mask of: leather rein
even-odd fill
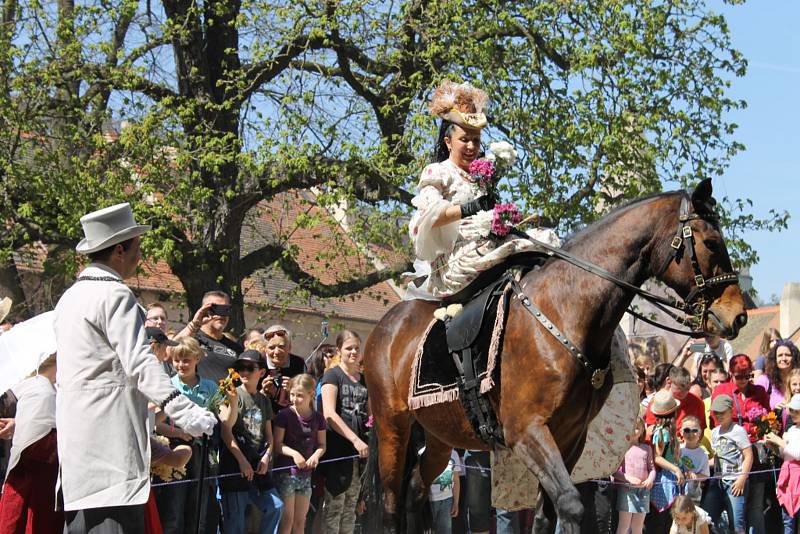
[[[704,336],[703,326],[709,318],[708,310],[714,298],[709,294],[713,288],[738,283],[738,272],[725,273],[707,278],[702,274],[696,252],[694,231],[688,223],[693,220],[705,220],[717,225],[718,217],[709,207],[705,214],[691,213],[689,209],[691,202],[688,194],[684,192],[681,202],[677,232],[670,244],[670,252],[661,268],[652,275],[657,278],[662,275],[673,261],[679,261],[685,251],[692,265],[694,286],[682,301],[657,295],[623,280],[606,270],[592,263],[577,257],[566,251],[533,239],[523,232],[513,229],[520,235],[532,241],[545,250],[550,256],[559,258],[577,267],[611,282],[620,287],[637,295],[681,324],[690,327],[692,330],[681,330],[658,322],[628,308],[627,312],[638,319],[668,331],[697,338]],[[674,312],[684,313],[685,317]]]

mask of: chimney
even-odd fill
[[[800,283],[786,283],[783,289],[780,302],[780,329],[781,335],[788,337],[800,327]]]

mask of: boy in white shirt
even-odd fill
[[[680,461],[686,478],[687,490],[686,494],[691,497],[695,504],[699,505],[702,495],[702,482],[710,476],[708,453],[700,444],[702,431],[699,419],[695,416],[689,415],[682,420],[679,434],[682,439]]]
[[[736,534],[745,534],[745,515],[747,491],[747,478],[752,467],[753,455],[750,442],[746,432],[741,426],[733,422],[732,413],[733,399],[727,395],[719,395],[711,402],[711,411],[719,425],[712,430],[711,442],[716,458],[718,469],[716,475],[722,477],[720,481],[726,497],[729,518]]]
[[[451,534],[452,524],[452,519],[458,515],[459,508],[460,476],[462,462],[455,450],[452,450],[450,459],[446,468],[432,483],[429,498],[433,515],[434,534]]]

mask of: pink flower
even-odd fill
[[[495,205],[493,212],[493,218],[491,228],[492,233],[499,237],[503,237],[509,233],[513,225],[517,224],[521,221],[522,217],[521,213],[517,207],[512,203],[504,203]]]
[[[368,428],[372,428],[374,425],[374,416],[370,414],[365,425]]]
[[[478,183],[480,187],[488,191],[494,189],[495,183],[497,178],[495,166],[491,161],[484,159],[476,159],[469,164],[468,171],[472,178]]]

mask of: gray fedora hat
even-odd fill
[[[140,225],[136,223],[129,202],[115,205],[84,215],[80,220],[83,227],[85,237],[76,247],[77,253],[88,254],[99,251],[132,238],[143,234],[152,228],[148,225]]]

